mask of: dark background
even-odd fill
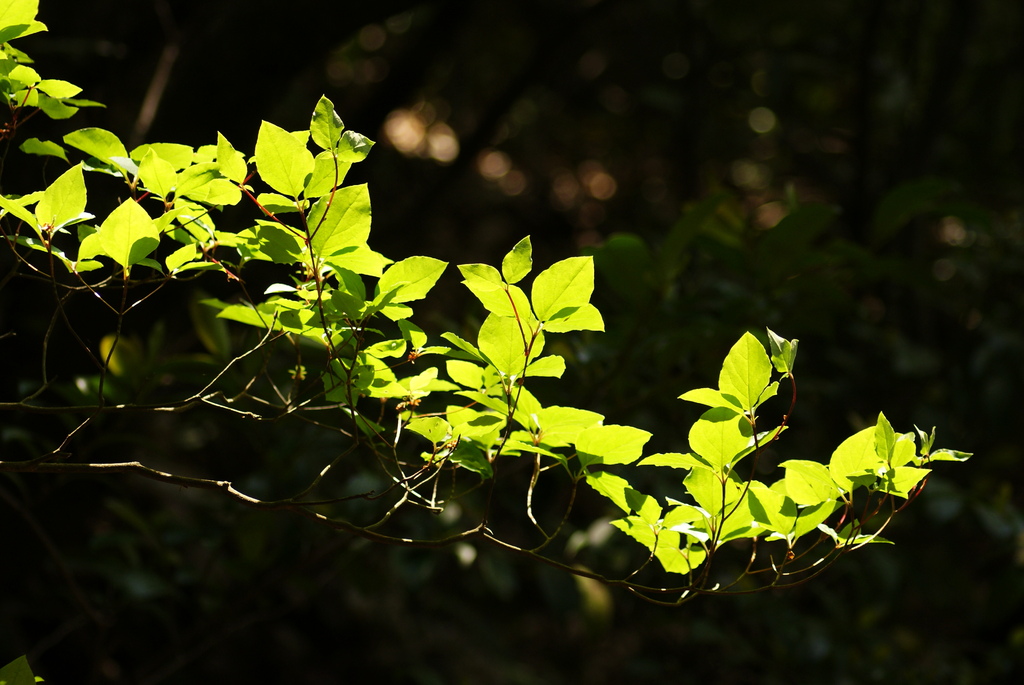
[[[373,247],[394,259],[422,253],[457,263],[498,260],[523,235],[532,234],[539,266],[587,250],[599,259],[598,302],[610,332],[563,343],[571,371],[546,403],[579,405],[654,432],[653,449],[683,448],[692,411],[673,398],[689,388],[715,383],[720,359],[744,329],[800,338],[800,397],[783,458],[827,458],[834,446],[884,411],[898,431],[938,425],[938,445],[976,453],[966,465],[941,464],[921,497],[886,532],[896,545],[864,548],[807,586],[768,594],[698,600],[679,609],[660,609],[485,548],[469,563],[459,550],[415,551],[372,546],[280,515],[241,510],[210,495],[119,479],[5,479],[0,514],[0,663],[27,652],[37,672],[53,683],[301,682],[522,683],[713,682],[717,683],[1014,682],[1024,670],[1024,535],[1019,477],[1024,375],[1022,190],[1024,181],[1024,7],[1014,0],[876,0],[821,3],[676,0],[369,2],[210,0],[201,2],[43,1],[39,16],[51,32],[18,41],[42,75],[71,81],[108,108],[84,110],[69,122],[35,121],[24,135],[57,140],[70,129],[99,125],[132,142],[215,143],[217,130],[250,152],[261,118],[292,129],[305,128],[320,93],[330,97],[348,126],[379,142],[348,180],[369,183],[374,209]],[[189,418],[189,456],[214,472],[281,475],[307,438],[237,425],[211,414]],[[449,271],[420,323],[434,331],[463,325],[479,315]],[[56,176],[53,163],[7,161],[4,192],[22,192]],[[114,458],[138,438],[138,426],[114,424],[91,447]],[[14,427],[4,419],[5,451],[56,428],[46,421]],[[24,290],[0,293],[5,318],[25,311]],[[11,365],[5,388],[36,372]],[[188,350],[189,337],[170,325],[171,344]]]

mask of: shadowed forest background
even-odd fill
[[[1024,374],[1024,7],[1012,0],[913,0],[816,3],[682,0],[497,0],[420,2],[43,0],[39,17],[50,30],[20,42],[44,73],[73,82],[108,108],[81,110],[70,127],[106,127],[128,142],[212,143],[219,130],[241,150],[252,150],[261,119],[300,129],[323,92],[347,124],[378,142],[347,182],[368,182],[375,216],[371,245],[394,259],[422,253],[455,263],[494,262],[529,233],[540,265],[581,253],[595,255],[599,276],[595,297],[609,332],[567,339],[568,378],[551,395],[654,433],[654,449],[676,445],[697,412],[675,398],[686,390],[715,383],[721,357],[743,331],[771,329],[801,341],[799,401],[783,448],[789,458],[826,460],[834,445],[884,412],[897,427],[938,427],[938,445],[976,453],[967,465],[935,471],[922,495],[885,533],[895,544],[861,549],[806,586],[783,592],[698,600],[672,611],[488,549],[407,550],[372,545],[285,515],[244,510],[213,495],[119,477],[103,481],[26,475],[0,479],[0,664],[24,653],[49,683],[355,682],[418,683],[855,683],[882,682],[1002,683],[1024,672],[1024,532],[1020,475]],[[245,427],[195,411],[187,432],[166,437],[168,458],[225,470],[252,486],[287,472],[297,450],[318,448],[271,426]],[[434,291],[421,327],[453,330],[482,312],[450,271]],[[197,345],[184,300],[167,300],[130,332],[145,341],[159,321],[165,346],[184,354]],[[24,192],[57,175],[56,161],[18,157],[4,168],[4,193]],[[2,339],[5,397],[31,372],[16,363],[30,339]],[[135,439],[128,421],[97,438],[94,450],[124,450]],[[2,425],[0,450],[29,440],[44,424]],[[602,522],[581,534],[594,546],[632,544]],[[39,119],[25,135],[58,140],[68,124]],[[598,497],[580,503],[579,525],[612,514]],[[6,288],[0,296],[0,322],[33,293]],[[212,277],[199,283],[214,294],[225,284]]]

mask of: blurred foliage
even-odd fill
[[[882,407],[895,424],[938,425],[944,440],[977,454],[955,482],[937,477],[888,535],[898,545],[849,556],[818,583],[776,595],[699,602],[677,612],[650,607],[488,549],[382,550],[288,519],[241,510],[196,493],[120,480],[6,478],[1,482],[0,663],[24,653],[48,682],[155,683],[256,680],[528,683],[697,681],[724,683],[1008,682],[1024,668],[1024,523],[1020,485],[1023,359],[1024,161],[1024,8],[1013,0],[801,3],[699,0],[343,3],[212,0],[202,3],[43,2],[40,15],[52,32],[24,40],[43,70],[64,75],[109,109],[82,111],[77,125],[199,144],[220,130],[246,150],[260,118],[301,126],[320,91],[328,93],[349,126],[383,142],[357,174],[373,188],[376,231],[384,252],[491,262],[526,232],[552,257],[592,250],[604,281],[597,293],[610,333],[578,337],[563,353],[575,359],[576,394],[613,419],[666,436],[692,418],[675,389],[706,385],[739,331],[766,326],[804,342],[792,457],[815,458]],[[259,493],[262,478],[284,482],[328,447],[298,428],[285,436],[194,413],[183,433],[121,419],[105,423],[94,450],[130,450],[134,430],[159,438],[167,460],[229,475]],[[211,368],[182,302],[165,302],[161,327],[143,321],[134,333],[151,382],[165,372],[207,374]],[[59,421],[47,418],[2,426],[2,450],[32,450]],[[453,285],[435,320],[451,322],[470,306]],[[45,290],[22,286],[4,291],[0,317]],[[7,184],[38,180],[41,168],[5,169]],[[5,396],[19,386],[23,369],[8,364],[2,379]],[[5,359],[24,358],[24,340],[2,339]],[[603,544],[596,530],[578,532],[582,554]],[[159,95],[150,123],[140,108],[148,92]],[[156,382],[129,392],[160,392]],[[582,502],[599,516],[603,502]]]

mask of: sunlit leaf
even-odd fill
[[[530,236],[526,236],[516,244],[510,252],[506,254],[502,261],[502,274],[506,282],[512,284],[516,283],[526,276],[530,271],[532,267],[532,246]]]
[[[272,188],[278,192],[290,197],[296,198],[301,194],[314,167],[313,156],[304,143],[291,133],[271,123],[264,121],[260,126],[255,150],[256,166],[261,178]]]
[[[644,446],[651,437],[651,433],[634,427],[621,425],[598,425],[581,430],[576,437],[575,444],[580,461],[582,465],[601,464],[629,464],[640,458]]]
[[[749,331],[731,348],[723,364],[719,380],[719,388],[722,393],[736,397],[745,411],[753,412],[770,380],[771,364],[763,346]]]

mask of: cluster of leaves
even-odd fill
[[[770,355],[753,334],[744,334],[725,358],[717,388],[690,391],[681,398],[710,407],[689,430],[690,452],[642,455],[651,433],[631,426],[609,424],[596,411],[546,404],[534,393],[536,379],[563,377],[566,359],[545,352],[548,335],[604,330],[603,318],[591,301],[594,288],[594,258],[571,256],[534,275],[530,238],[519,241],[496,268],[482,263],[459,266],[464,284],[488,313],[471,340],[446,331],[437,345],[410,319],[447,268],[442,260],[419,255],[395,262],[370,248],[371,202],[366,185],[343,185],[350,166],[366,158],[373,141],[346,128],[329,99],[319,99],[306,130],[290,131],[263,121],[251,157],[224,138],[198,148],[172,143],[144,144],[129,151],[114,133],[93,127],[68,133],[61,142],[37,141],[22,146],[23,152],[67,159],[67,146],[86,155],[42,190],[20,196],[0,196],[2,231],[24,275],[54,284],[56,320],[63,320],[97,370],[72,404],[55,405],[46,390],[60,384],[45,371],[50,332],[43,341],[44,377],[38,390],[1,406],[5,411],[59,413],[83,418],[47,452],[19,461],[0,461],[0,471],[11,473],[131,473],[160,481],[220,491],[251,507],[288,510],[356,535],[391,544],[437,546],[479,539],[581,575],[622,586],[655,601],[681,602],[697,593],[724,592],[743,579],[766,572],[768,588],[819,570],[845,551],[873,541],[892,514],[921,490],[932,460],[965,460],[966,454],[932,448],[933,434],[897,434],[884,417],[839,445],[828,464],[796,459],[781,463],[785,476],[770,485],[753,479],[760,454],[787,428],[759,426],[757,410],[779,390],[772,371],[790,382],[794,404],[796,343],[768,332]],[[105,415],[129,411],[178,411],[199,403],[259,421],[296,417],[339,436],[338,453],[295,494],[271,501],[241,491],[228,481],[166,473],[138,461],[92,463],[74,458],[74,437]],[[197,316],[198,338],[224,362],[215,375],[179,397],[146,407],[115,402],[108,380],[123,372],[132,353],[131,339],[122,334],[125,319],[162,288],[201,277],[207,271],[238,287],[233,300],[206,298],[202,304],[217,318]],[[648,550],[629,577],[619,581],[548,555],[544,549],[565,538],[580,483],[610,500],[625,515],[612,523]],[[11,134],[36,110],[56,119],[81,104],[74,87],[22,68],[27,57],[4,45]],[[501,464],[530,463],[524,513],[538,533],[534,546],[504,540],[490,525]],[[472,502],[457,533],[411,537],[386,526],[405,504],[438,513],[456,502]],[[82,294],[98,300],[113,316],[112,330],[95,349],[74,331],[68,302]],[[680,494],[662,498],[642,493],[614,469],[631,465],[661,467],[687,472],[671,481]],[[750,561],[735,580],[724,583],[711,575],[711,561],[726,542],[751,540]],[[120,203],[98,220],[91,212],[86,175],[115,177],[122,184]],[[31,2],[2,2],[0,35],[8,39],[39,29]],[[533,507],[540,480],[562,483],[566,504],[553,524],[542,524]],[[220,227],[217,212],[244,202],[259,214],[241,230]],[[274,281],[256,296],[248,290],[250,263],[271,267]],[[336,472],[373,470],[375,486],[361,490]],[[635,577],[655,559],[675,580],[648,582]],[[758,543],[781,544],[778,554],[759,554]],[[255,338],[228,329],[228,321],[244,324]],[[370,513],[351,502],[380,506]]]

